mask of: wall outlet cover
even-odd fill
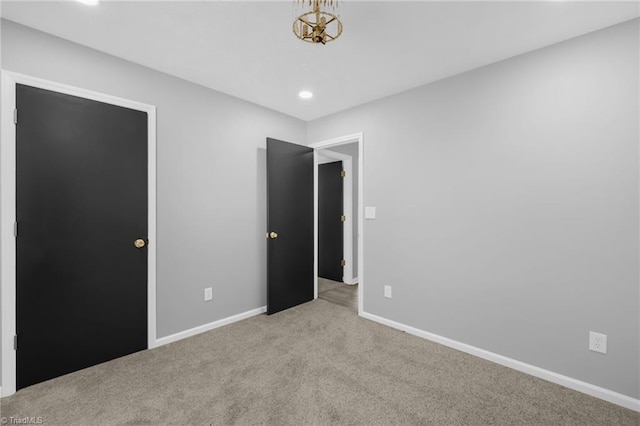
[[[212,300],[212,287],[209,287],[204,289],[204,299],[205,301],[209,301]]]
[[[385,285],[384,288],[384,297],[387,298],[392,298],[392,287],[388,285]]]
[[[605,354],[607,353],[607,335],[605,334],[595,332],[591,331],[589,334],[589,350]]]

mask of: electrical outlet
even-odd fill
[[[605,354],[607,353],[607,336],[608,335],[590,331],[589,336],[589,349],[592,351],[599,352]]]
[[[388,285],[385,285],[384,288],[384,297],[387,298],[392,298],[392,287]]]
[[[212,287],[209,287],[204,289],[204,299],[205,301],[209,301],[212,300],[213,295],[212,294]]]

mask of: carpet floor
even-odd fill
[[[0,415],[6,418],[40,417],[48,425],[312,425],[581,425],[640,425],[640,414],[568,389],[358,317],[350,309],[319,299],[271,316],[261,315],[148,351],[140,352],[23,389],[10,397],[0,400]]]
[[[318,280],[318,298],[350,308],[354,313],[358,313],[358,285],[348,285],[342,282],[338,282],[319,277]]]

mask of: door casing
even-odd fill
[[[26,85],[146,112],[148,116],[148,184],[148,268],[147,288],[148,322],[147,342],[149,350],[157,345],[156,340],[156,110],[155,106],[112,96],[21,74],[1,70],[1,80],[2,94],[0,116],[2,127],[0,146],[0,282],[1,323],[2,383],[0,396],[5,397],[16,392],[16,353],[14,349],[14,337],[16,333],[16,249],[14,233],[14,225],[16,218],[16,134],[14,122],[14,113],[16,102],[16,84]]]
[[[364,262],[363,240],[364,236],[364,143],[363,133],[360,132],[310,144],[309,147],[313,148],[315,152],[323,156],[334,156],[331,158],[342,159],[348,179],[352,171],[347,169],[346,162],[350,161],[351,157],[346,155],[328,151],[321,151],[328,148],[351,143],[358,143],[358,210],[357,214],[359,219],[358,224],[358,237],[357,241],[358,253],[358,271],[351,271],[351,280],[357,277],[358,287],[358,316],[363,314]],[[318,298],[317,280],[318,282],[318,212],[318,165],[317,156],[314,155],[314,198],[314,219],[315,225],[314,234],[315,238],[314,243],[314,298]],[[352,206],[352,197],[351,192],[347,195],[345,187],[345,202]],[[352,249],[345,246],[345,260],[348,260],[347,253],[353,253]],[[345,234],[353,235],[345,227]],[[347,206],[345,203],[345,215],[348,215]],[[354,263],[351,262],[351,269]],[[345,277],[347,272],[345,267]]]

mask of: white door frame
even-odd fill
[[[120,98],[71,86],[12,72],[1,70],[1,98],[0,121],[2,125],[0,147],[0,265],[1,335],[0,343],[2,358],[1,370],[2,374],[1,396],[6,397],[16,392],[16,353],[14,349],[14,337],[16,332],[16,251],[14,233],[14,225],[16,218],[16,135],[14,120],[14,112],[16,105],[16,85],[21,84],[146,112],[148,116],[148,241],[148,279],[147,283],[148,325],[148,348],[156,347],[156,118],[156,110],[154,106]]]
[[[319,175],[319,165],[337,161],[342,161],[342,167],[345,172],[345,176],[343,179],[343,214],[346,218],[343,224],[343,258],[345,261],[342,278],[343,282],[350,285],[357,284],[357,277],[354,277],[353,262],[353,192],[352,157],[348,155],[327,150],[314,150],[314,181],[318,183]],[[316,282],[316,298],[317,296],[317,280]],[[315,211],[319,208],[318,204]]]
[[[352,273],[358,280],[358,315],[362,315],[363,310],[364,260],[363,240],[364,236],[364,205],[363,201],[364,195],[364,144],[363,133],[360,132],[310,144],[308,145],[315,150],[321,150],[341,145],[352,143],[358,143],[358,234],[357,242],[358,252],[358,271],[352,271]],[[317,212],[318,206],[318,188],[316,156],[314,152],[314,220],[315,224],[314,235],[314,298],[317,298],[318,260],[318,216]],[[320,151],[321,156],[327,154]]]

